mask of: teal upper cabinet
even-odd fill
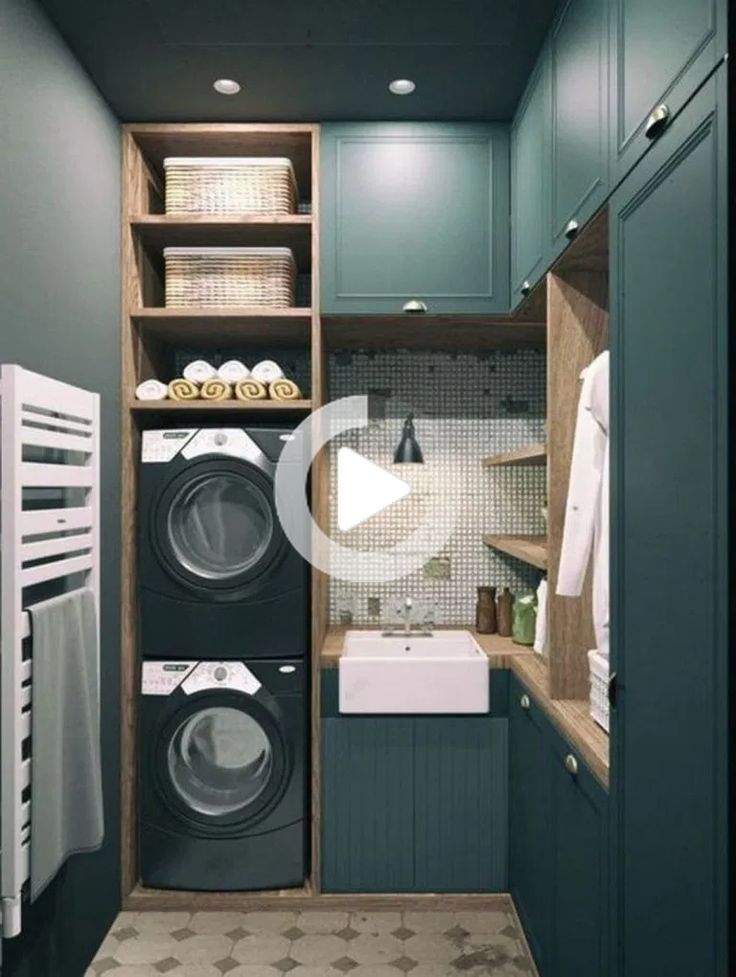
[[[327,313],[400,313],[407,301],[423,302],[429,313],[494,313],[508,310],[509,191],[507,126],[498,125],[413,123],[383,123],[375,124],[331,124],[321,127],[321,309]]]
[[[550,196],[550,222],[552,258],[556,256],[603,203],[607,192],[608,183],[608,4],[603,0],[568,0],[561,9],[551,31],[549,42],[551,101],[550,147],[551,151]]]
[[[550,98],[548,48],[545,48],[535,68],[514,119],[511,130],[511,305],[515,306],[525,297],[547,268],[549,251],[547,229],[549,222],[549,124],[551,111]]]
[[[615,187],[692,95],[727,49],[727,0],[615,0],[610,4],[612,21],[611,98],[611,182]]]

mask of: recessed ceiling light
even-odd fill
[[[234,95],[241,91],[240,83],[232,79],[222,78],[216,80],[213,85],[214,89],[219,93],[225,95]]]
[[[416,88],[415,83],[409,79],[397,79],[390,82],[388,87],[393,94],[400,95],[408,95],[414,92]]]

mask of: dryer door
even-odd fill
[[[283,554],[287,543],[276,516],[271,481],[258,469],[247,462],[217,457],[201,461],[185,468],[166,487],[153,510],[151,530],[159,558],[168,572],[197,591],[216,597],[218,592],[225,598],[236,599],[253,587]]]
[[[157,782],[167,804],[180,817],[212,832],[225,833],[255,822],[266,816],[281,797],[288,783],[292,766],[289,746],[274,716],[252,696],[224,692],[197,695],[171,717],[155,747]]]

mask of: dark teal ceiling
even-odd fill
[[[167,120],[176,121],[394,119],[502,120],[511,117],[552,17],[556,0],[298,0],[41,0],[43,6],[117,114],[127,121]],[[415,95],[395,97],[386,90],[389,80],[408,76],[418,84]],[[228,98],[215,93],[211,86],[218,77],[233,77],[243,85],[241,94]]]

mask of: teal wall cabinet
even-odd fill
[[[611,4],[611,143],[610,147],[612,186],[620,182],[681,109],[725,53],[727,48],[727,0],[615,0]]]
[[[551,103],[550,146],[550,199],[549,208],[552,260],[558,255],[605,200],[608,189],[608,28],[609,16],[607,0],[566,0],[553,25],[549,40]]]
[[[538,60],[512,124],[510,138],[511,180],[511,304],[513,308],[523,300],[546,270],[549,263],[549,127],[551,112],[549,74],[549,50],[547,46]]]
[[[569,977],[572,973],[608,977],[610,956],[609,940],[608,795],[566,741],[560,736],[523,685],[514,679],[511,684],[509,708],[509,799],[509,878],[511,891],[541,977]]]
[[[619,679],[613,718],[612,832],[616,849],[617,977],[647,977],[651,974],[721,976],[727,972],[726,931],[728,774],[726,756],[728,729],[727,459],[728,455],[727,258],[726,71],[723,65],[690,102],[610,200],[612,383],[612,666]],[[699,608],[695,615],[672,612],[681,607]]]
[[[429,313],[491,313],[509,310],[509,187],[507,126],[478,124],[400,123],[356,124],[324,124],[321,136],[321,311],[346,314],[401,313],[405,303],[415,300],[425,304]]]

